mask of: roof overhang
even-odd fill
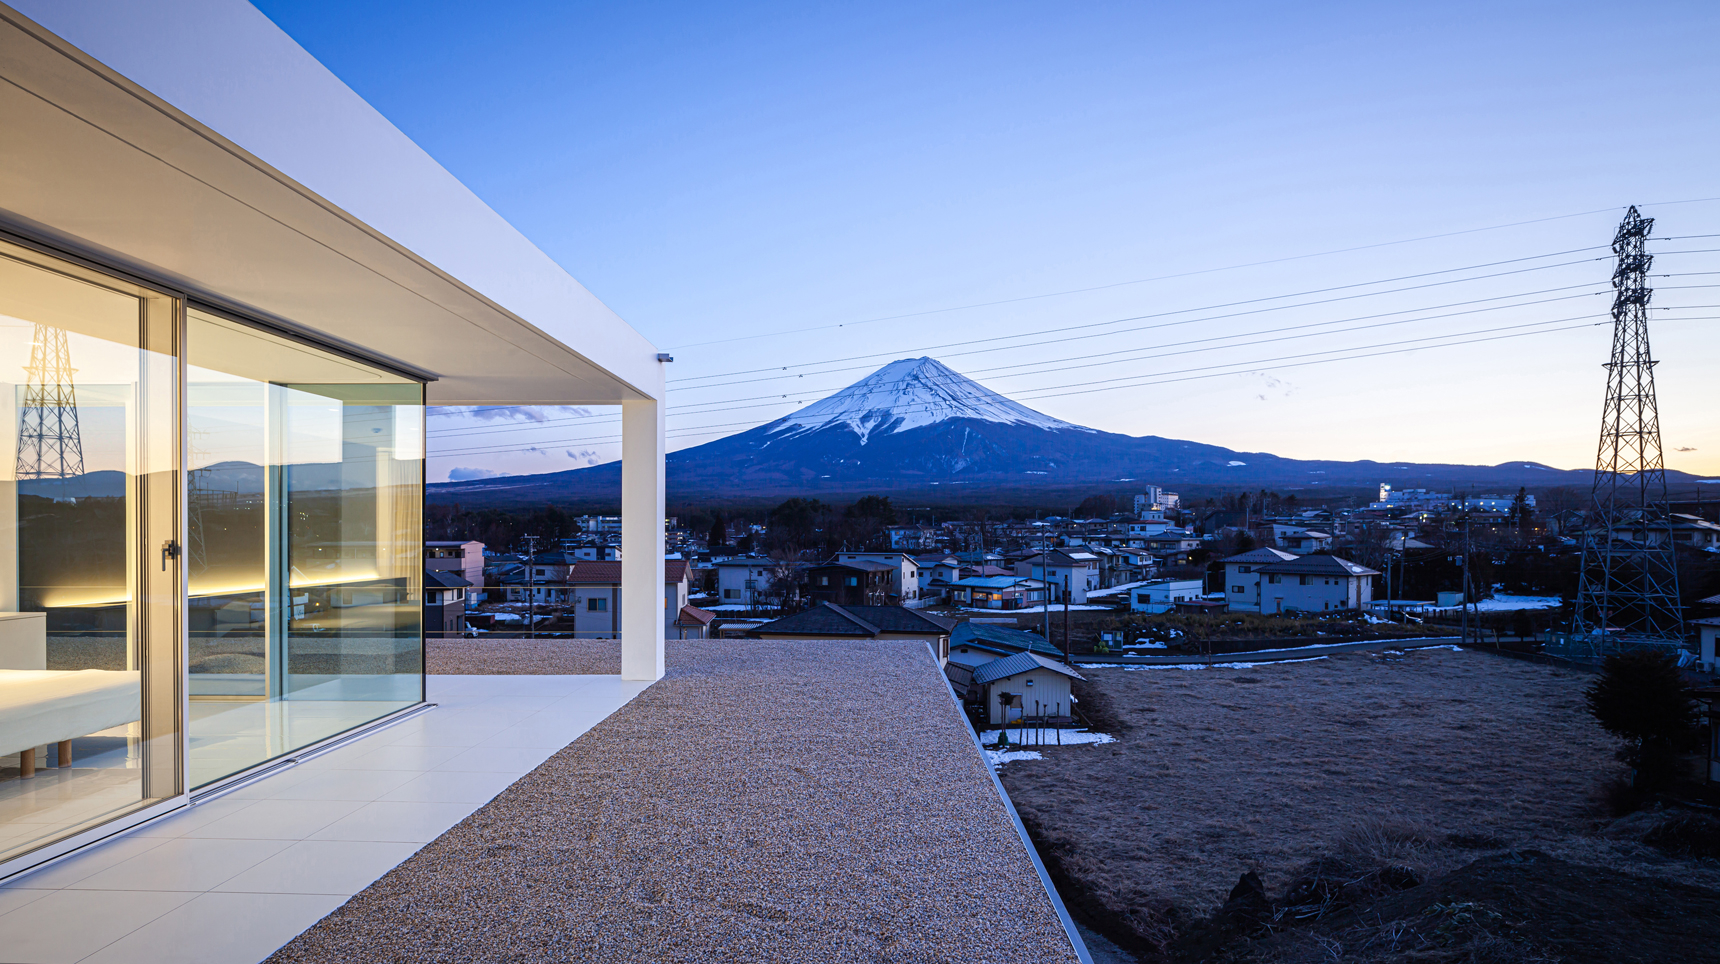
[[[430,404],[606,404],[662,398],[664,374],[654,348],[253,7],[237,0],[139,4],[115,0],[11,0],[40,22],[0,6],[0,227],[129,271],[199,299],[430,378]]]

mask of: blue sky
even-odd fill
[[[855,4],[309,3],[268,0],[262,10],[645,335],[672,352],[671,447],[695,444],[781,415],[897,357],[929,354],[1048,414],[1112,431],[1169,436],[1295,457],[1591,465],[1608,338],[1605,246],[1626,203],[1646,204],[1661,237],[1719,233],[1720,194],[1720,5],[1686,4]],[[1719,328],[1720,297],[1696,285],[1720,282],[1720,238],[1659,241],[1657,305],[1689,307],[1656,315],[1662,419],[1670,467],[1720,474]],[[431,475],[554,471],[615,457],[613,417],[599,410],[433,417]],[[1282,301],[1256,300],[1503,261],[1511,264]],[[1183,322],[1171,328],[1104,321],[1148,315]],[[1246,300],[1270,311],[1190,310]]]

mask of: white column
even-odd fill
[[[622,590],[621,594],[622,678],[628,680],[657,680],[664,674],[664,604],[665,435],[664,404],[658,400],[623,402],[622,497]]]

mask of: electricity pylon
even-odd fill
[[[1617,260],[1612,282],[1616,292],[1612,312],[1614,328],[1607,389],[1572,633],[1594,639],[1597,657],[1620,647],[1647,645],[1683,645],[1685,633],[1677,582],[1676,558],[1668,509],[1665,473],[1648,330],[1648,305],[1652,294],[1646,276],[1653,259],[1644,246],[1654,220],[1641,217],[1633,205],[1620,225],[1612,245]]]
[[[70,364],[67,334],[64,329],[38,322],[34,327],[30,363],[26,366],[27,380],[21,408],[16,460],[17,479],[71,479],[85,474],[73,374],[77,371]]]

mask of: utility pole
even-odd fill
[[[1469,646],[1469,588],[1474,582],[1469,576],[1471,558],[1469,558],[1469,514],[1465,510],[1464,517],[1464,646]],[[1476,640],[1481,636],[1481,627],[1476,626]],[[1481,612],[1477,608],[1476,615],[1477,624],[1481,619]]]
[[[1065,583],[1063,592],[1064,600],[1064,614],[1063,627],[1064,631],[1063,650],[1066,664],[1072,663],[1071,654],[1070,627],[1070,594],[1069,581],[1072,577],[1072,573],[1067,573],[1065,577]]]
[[[535,640],[535,546],[539,537],[535,535],[522,536],[528,547],[527,580],[528,615],[528,637]]]
[[[1620,224],[1612,245],[1615,256],[1612,352],[1607,367],[1608,382],[1587,523],[1584,532],[1582,567],[1572,629],[1572,643],[1585,649],[1593,642],[1592,658],[1604,657],[1614,644],[1683,647],[1685,628],[1679,594],[1654,378],[1648,331],[1648,305],[1652,295],[1647,274],[1654,258],[1644,246],[1654,223],[1632,207]]]
[[[1047,546],[1046,531],[1042,527],[1039,531],[1039,580],[1046,588],[1046,596],[1041,607],[1044,611],[1044,627],[1046,627],[1046,645],[1051,644],[1051,550]]]

